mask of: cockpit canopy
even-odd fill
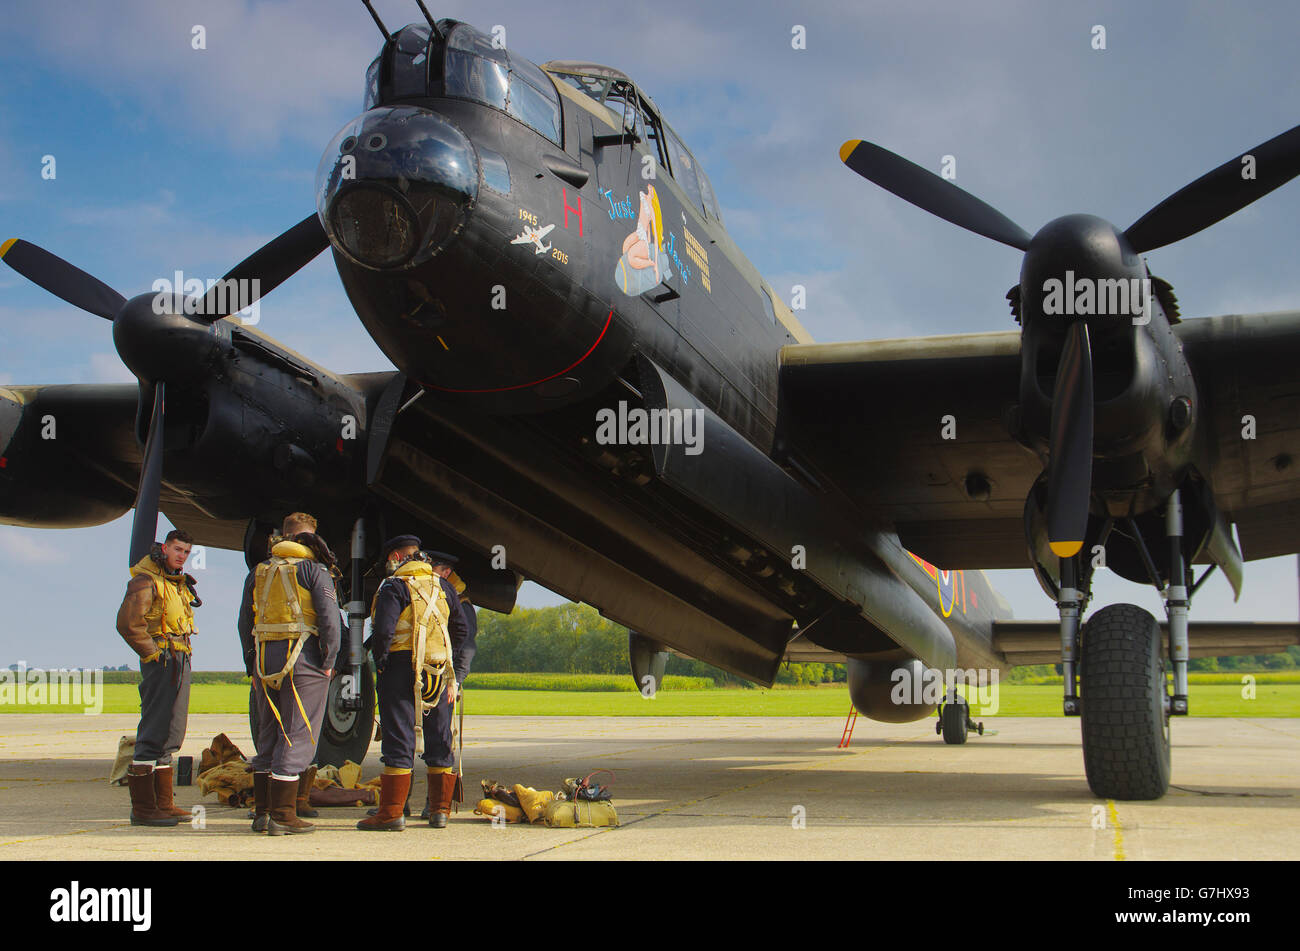
[[[608,111],[612,126],[632,133],[669,173],[703,215],[721,223],[722,217],[710,180],[676,133],[663,120],[656,106],[622,71],[586,62],[552,61],[541,67],[499,45],[494,38],[465,23],[445,18],[437,23],[437,36],[427,24],[410,24],[395,33],[367,70],[364,109],[412,104],[431,98],[453,97],[476,102],[501,110],[563,148],[562,110],[555,83],[564,83],[594,100]]]
[[[599,103],[607,110],[612,124],[636,135],[650,153],[657,156],[661,167],[666,168],[701,213],[721,222],[722,218],[710,180],[680,138],[662,118],[653,101],[637,87],[627,75],[619,70],[597,64],[567,61],[550,61],[542,66],[556,82],[568,85]]]
[[[465,23],[445,19],[438,22],[440,37],[434,38],[428,24],[410,24],[394,34],[367,70],[364,109],[436,97],[462,98],[500,109],[546,137],[558,146],[562,144],[562,124],[559,97],[551,80],[532,62],[494,43],[493,39]]]

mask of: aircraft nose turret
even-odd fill
[[[376,270],[398,270],[424,263],[444,248],[464,226],[477,198],[479,173],[475,151],[467,136],[450,121],[426,109],[410,106],[372,108],[345,125],[326,148],[317,171],[317,212],[333,246],[354,263]]]

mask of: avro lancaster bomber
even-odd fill
[[[1300,551],[1300,312],[1182,319],[1171,285],[1151,273],[1143,254],[1196,234],[1300,173],[1300,126],[1231,159],[1121,229],[1092,215],[1066,215],[1030,233],[954,185],[873,144],[851,139],[840,152],[846,167],[930,213],[1024,252],[1004,332],[817,344],[730,238],[709,175],[645,90],[621,70],[580,60],[534,64],[469,24],[426,18],[390,33],[365,74],[365,108],[326,145],[316,176],[316,209],[210,286],[127,297],[33,243],[10,239],[0,250],[7,265],[74,306],[111,322],[114,345],[139,385],[14,386],[0,391],[0,522],[50,528],[100,525],[135,507],[131,562],[148,551],[160,510],[201,543],[264,558],[269,531],[286,510],[316,512],[335,551],[349,551],[350,652],[336,675],[320,751],[322,762],[361,761],[369,741],[375,692],[360,638],[380,540],[400,529],[462,556],[461,571],[478,606],[508,612],[525,577],[629,627],[633,676],[658,678],[671,650],[769,685],[784,659],[846,659],[852,700],[863,716],[898,723],[935,715],[945,741],[965,742],[971,721],[961,695],[897,691],[935,671],[1006,670],[1018,664],[1062,663],[1065,714],[1080,717],[1087,780],[1099,797],[1159,798],[1169,786],[1171,719],[1188,714],[1189,658],[1282,650],[1298,641],[1297,624],[1193,624],[1189,604],[1210,571],[1241,589],[1243,561]],[[359,320],[394,364],[393,372],[344,374],[317,365],[238,319],[235,312],[328,249]],[[1031,567],[1057,611],[1051,622],[1018,622],[979,569]],[[1084,623],[1095,568],[1103,563],[1123,578],[1160,589],[1168,604],[1164,624],[1133,604],[1102,606]],[[39,438],[45,416],[58,417],[61,439]],[[1242,439],[1243,417],[1253,419],[1259,438]]]

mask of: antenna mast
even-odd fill
[[[415,0],[431,28],[432,34],[435,39],[442,42],[444,39],[434,20],[430,14],[423,0]]]
[[[371,15],[384,37],[386,42],[390,42],[392,38],[379,16],[373,7],[370,0],[363,0],[363,3]]]

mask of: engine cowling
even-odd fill
[[[135,385],[0,387],[0,524],[40,528],[73,528],[99,525],[116,519],[129,510],[134,500],[133,484],[139,469],[139,454],[132,428],[137,397]]]
[[[847,679],[850,697],[855,708],[862,715],[881,722],[900,723],[912,722],[933,714],[942,691],[941,675],[928,669],[917,659],[903,662],[893,661],[867,661],[850,658],[847,665]]]

